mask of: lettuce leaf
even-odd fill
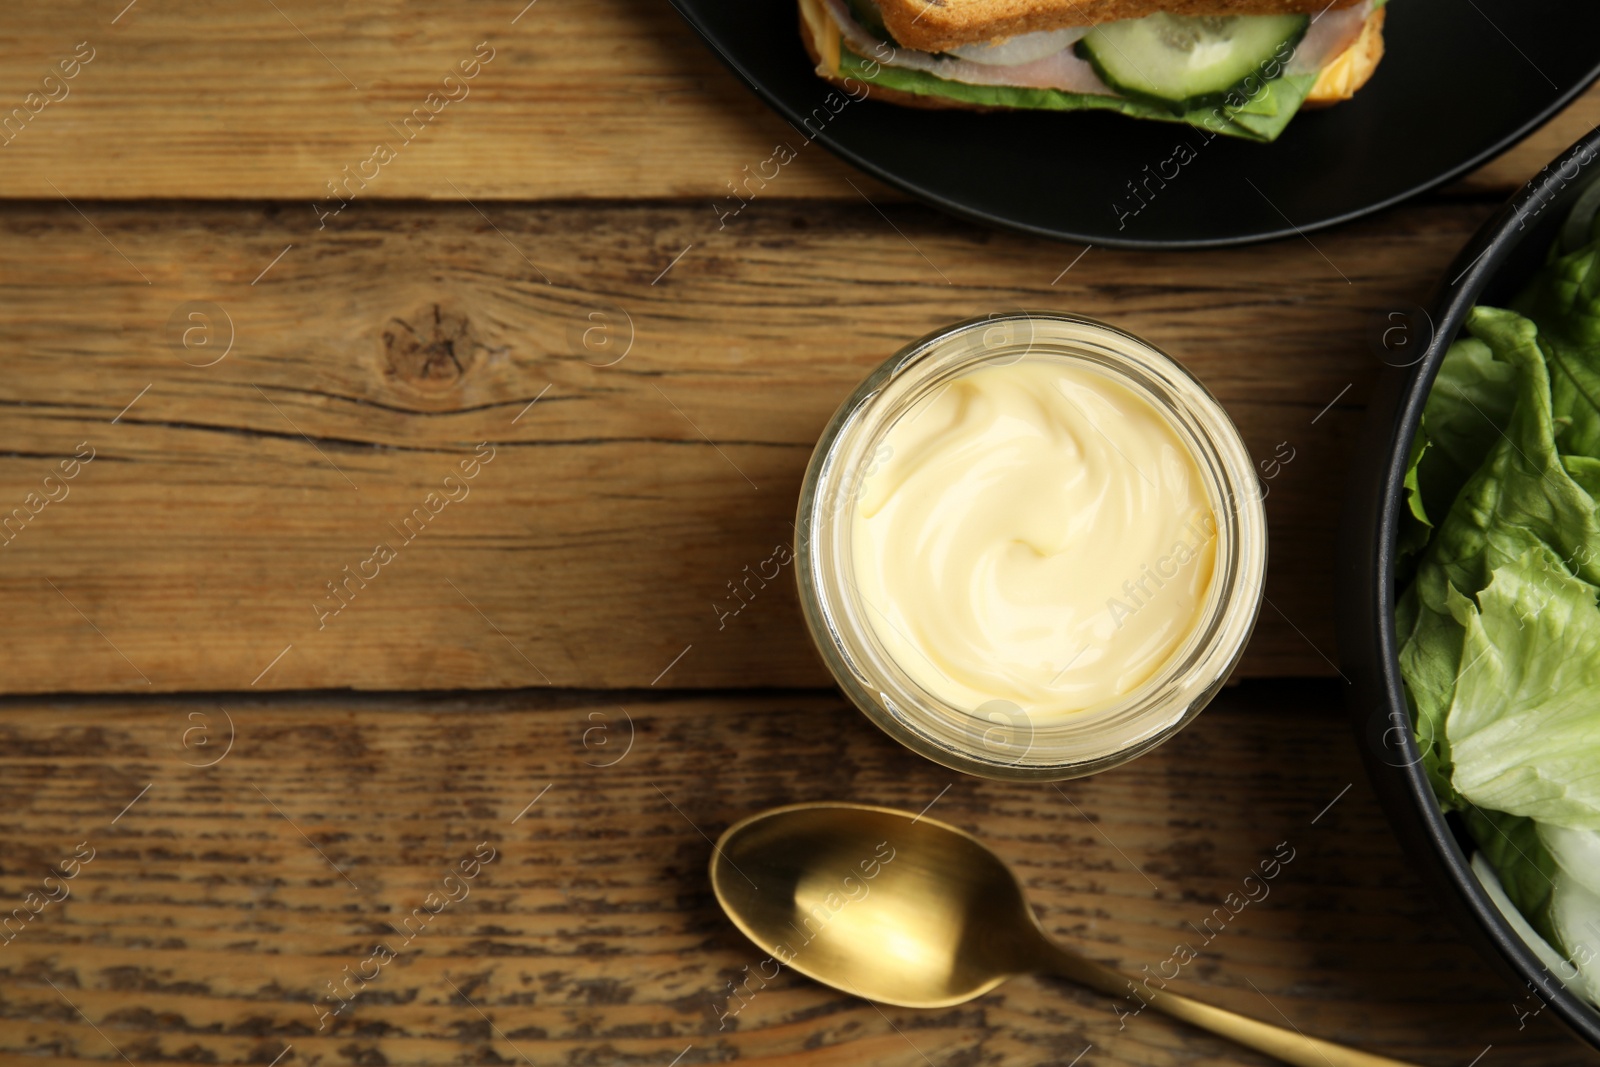
[[[1471,336],[1459,340],[1448,350],[1424,409],[1423,426],[1429,452],[1419,465],[1414,460],[1416,491],[1425,514],[1445,515],[1462,487],[1482,464],[1501,431],[1508,425],[1516,393],[1516,367],[1495,357],[1492,349],[1483,341]]]
[[[1462,817],[1498,877],[1506,895],[1540,936],[1556,946],[1562,921],[1600,922],[1600,895],[1574,896],[1545,838],[1552,832],[1600,832],[1600,403],[1600,221],[1583,227],[1569,219],[1568,231],[1588,233],[1591,244],[1553,248],[1544,267],[1506,310],[1477,307],[1443,363],[1412,452],[1405,482],[1409,517],[1401,548],[1428,539],[1396,608],[1402,669],[1427,772],[1442,805]]]
[[[1444,516],[1462,487],[1481,465],[1497,435],[1508,424],[1515,395],[1516,369],[1510,364],[1496,359],[1488,344],[1471,336],[1458,339],[1447,352],[1427,401],[1408,464],[1404,484],[1408,515],[1400,535],[1399,554],[1401,561],[1423,549],[1435,527],[1430,515]]]
[[[1577,560],[1600,563],[1600,526],[1593,497],[1570,474],[1556,450],[1549,378],[1534,324],[1513,312],[1479,307],[1468,317],[1467,334],[1451,351],[1423,416],[1428,438],[1415,471],[1425,518],[1478,458],[1441,520],[1396,613],[1402,645],[1399,661],[1413,707],[1425,769],[1446,809],[1469,801],[1487,803],[1463,788],[1455,716],[1464,672],[1474,669],[1484,631],[1477,597],[1503,569],[1509,569],[1508,583],[1526,566],[1550,567],[1564,575]],[[1596,585],[1600,575],[1593,566],[1579,576]],[[1526,561],[1537,549],[1544,553],[1533,564]]]
[[[1422,499],[1419,469],[1430,448],[1426,426],[1419,426],[1412,448],[1403,484],[1407,511],[1402,518],[1402,528],[1399,534],[1397,550],[1397,580],[1409,580],[1413,573],[1409,561],[1427,545],[1434,528]]]
[[[1591,349],[1600,344],[1600,241],[1592,242],[1564,255],[1553,249],[1550,260],[1534,277],[1513,303],[1513,309],[1539,322],[1546,335],[1559,338],[1577,347]]]
[[[1550,945],[1560,945],[1551,916],[1557,865],[1538,834],[1535,822],[1525,817],[1468,809],[1463,816],[1468,828],[1498,875],[1502,890],[1539,935]]]
[[[1600,457],[1600,347],[1600,245],[1590,244],[1563,256],[1552,250],[1551,261],[1539,272],[1512,305],[1516,310],[1540,323],[1539,337],[1552,378],[1552,409],[1558,425],[1557,442],[1562,453],[1592,458]]]
[[[1549,547],[1580,577],[1591,584],[1600,584],[1600,526],[1594,498],[1571,476],[1555,443],[1556,425],[1550,377],[1534,323],[1513,312],[1479,306],[1468,316],[1467,331],[1494,351],[1494,357],[1513,366],[1517,378],[1514,409],[1503,430],[1495,429],[1482,463],[1461,489],[1417,570],[1425,604],[1443,598],[1437,583],[1447,581],[1458,591],[1472,597],[1488,584],[1492,572],[1527,553],[1526,532]]]
[[[1568,827],[1600,830],[1600,704],[1596,700],[1596,684],[1600,679],[1600,615],[1594,586],[1568,573],[1559,557],[1528,530],[1513,534],[1527,547],[1523,557],[1496,569],[1488,586],[1478,596],[1478,611],[1465,613],[1462,665],[1445,719],[1454,788],[1463,799],[1478,806]]]
[[[1286,75],[1266,83],[1261,92],[1237,109],[1221,106],[1193,110],[1181,115],[1151,104],[1115,96],[1066,92],[1061,90],[968,84],[945,79],[927,72],[883,65],[841,48],[840,74],[866,83],[913,94],[939,97],[980,106],[1059,111],[1108,110],[1139,118],[1186,123],[1208,131],[1266,143],[1274,140],[1294,117],[1316,80],[1316,74]]]
[[[1443,582],[1431,599],[1423,601],[1423,583],[1415,582],[1402,597],[1397,615],[1402,643],[1399,660],[1415,722],[1417,742],[1422,756],[1422,765],[1444,810],[1448,811],[1465,806],[1452,784],[1452,760],[1445,723],[1447,713],[1454,699],[1457,678],[1461,671],[1467,617],[1476,610],[1471,601]]]

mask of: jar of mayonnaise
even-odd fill
[[[1093,773],[1131,759],[1169,738],[1200,712],[1224,683],[1249,639],[1263,594],[1267,526],[1250,454],[1222,407],[1185,369],[1154,347],[1112,326],[1069,314],[1015,312],[962,322],[912,343],[877,369],[842,404],[821,436],[806,473],[795,529],[801,602],[815,644],[844,693],[877,725],[909,748],[950,768],[993,778],[1061,779]]]

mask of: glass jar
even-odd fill
[[[1056,780],[1086,775],[1126,762],[1169,738],[1196,716],[1221,688],[1248,643],[1262,598],[1266,559],[1266,525],[1260,486],[1247,448],[1222,407],[1201,384],[1170,357],[1131,334],[1085,317],[1049,312],[1011,312],[960,322],[906,346],[872,373],[842,404],[823,432],[810,461],[801,491],[796,528],[797,573],[801,603],[813,640],[841,689],[876,725],[915,752],[953,769],[990,778]],[[1140,397],[1167,420],[1177,438],[1189,448],[1216,519],[1215,568],[1195,626],[1161,667],[1144,683],[1109,703],[1036,721],[1018,706],[997,699],[974,709],[951,706],[916,682],[883,650],[856,590],[851,543],[854,511],[882,440],[900,418],[951,380],[983,367],[1013,363],[1025,357],[1058,359],[1105,376]]]

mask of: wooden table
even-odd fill
[[[923,809],[981,835],[1018,869],[1049,930],[1127,970],[1158,966],[1280,842],[1295,855],[1268,898],[1236,916],[1180,978],[1188,994],[1421,1064],[1574,1063],[1581,1049],[1467,952],[1408,869],[1368,791],[1339,708],[1330,559],[1345,461],[1377,363],[1366,339],[1373,317],[1423,298],[1453,253],[1513,187],[1600,117],[1593,91],[1523,145],[1443,193],[1306,241],[1181,256],[1076,248],[982,230],[913,204],[809,147],[737,218],[718,220],[725,183],[791,134],[728,75],[660,0],[322,5],[296,0],[230,5],[113,1],[13,8],[1,14],[0,112],[66,86],[0,146],[0,276],[9,367],[0,385],[0,595],[4,595],[0,898],[27,909],[0,937],[0,1051],[36,1062],[471,1063],[1212,1064],[1264,1061],[1187,1028],[1054,982],[1020,980],[970,1005],[933,1014],[878,1009],[784,973],[750,998],[728,993],[762,958],[717,912],[704,873],[711,838],[738,816],[795,799],[849,798]],[[960,778],[900,751],[830,692],[785,581],[725,618],[727,587],[788,537],[801,472],[825,418],[860,377],[908,338],[965,315],[1019,306],[1070,309],[1119,322],[1179,356],[1221,396],[1257,456],[1294,451],[1270,479],[1271,599],[1234,688],[1177,740],[1127,768],[1057,789]],[[477,850],[470,893],[416,930],[405,922]],[[393,549],[374,579],[349,579],[378,544]],[[376,972],[339,1012],[328,986]],[[468,92],[430,110],[465,62]],[[71,81],[43,80],[76,53]],[[373,171],[378,141],[402,146]]]

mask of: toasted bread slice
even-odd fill
[[[1032,32],[1047,31],[1141,17],[1161,12],[1179,15],[1258,15],[1315,14],[1328,7],[1345,8],[1358,0],[1274,0],[877,0],[886,27],[898,44],[921,51],[940,52],[962,45],[987,42]]]
[[[1348,99],[1371,77],[1384,53],[1383,29],[1385,8],[1377,8],[1367,19],[1357,40],[1323,69],[1304,103],[1305,107],[1323,107]],[[860,85],[846,86],[840,67],[841,32],[822,0],[799,0],[801,36],[818,75],[833,84],[851,90],[860,90]],[[918,94],[875,85],[870,90],[873,99],[905,106],[927,109],[958,109],[984,112],[1007,110],[944,97]]]
[[[846,86],[840,67],[841,32],[822,0],[799,0],[801,38],[818,75],[826,81],[854,94],[861,86]],[[1004,110],[941,97],[923,95],[875,85],[869,90],[873,99],[902,106],[934,110],[959,109],[986,112]]]

